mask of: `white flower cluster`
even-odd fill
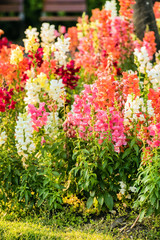
[[[62,98],[59,96],[62,96],[64,93],[64,86],[62,82],[62,79],[58,80],[53,79],[53,80],[50,81],[50,87],[48,93],[50,98],[51,98],[55,101],[56,101],[58,108],[62,107],[64,102]]]
[[[44,47],[45,45],[49,45],[53,43],[56,37],[54,33],[55,31],[55,25],[51,25],[48,23],[43,23],[41,27],[41,31],[40,35],[41,39],[42,43],[41,41],[41,46]]]
[[[116,1],[114,0],[110,0],[112,1],[106,1],[105,6],[104,4],[104,9],[108,11],[111,11],[111,15],[112,21],[116,16],[117,18],[117,12]]]
[[[27,115],[27,113],[22,114],[20,113],[18,117],[17,124],[15,128],[15,134],[17,151],[20,156],[22,155],[23,157],[28,158],[28,154],[32,153],[35,149],[35,145],[33,141],[32,140],[33,135],[32,134],[32,129],[33,131],[31,119],[29,115]]]
[[[124,115],[124,125],[129,125],[130,123],[129,119],[130,120],[133,122],[136,121],[136,122],[140,121],[144,121],[147,119],[144,117],[144,113],[147,113],[149,116],[150,117],[154,116],[154,108],[153,110],[151,100],[147,100],[147,106],[145,106],[143,98],[140,98],[138,95],[134,100],[134,95],[129,94],[127,98],[127,100],[125,104]]]
[[[25,32],[26,36],[26,39],[23,39],[25,50],[26,53],[29,53],[29,51],[34,52],[36,52],[40,45],[39,43],[39,39],[38,37],[39,33],[37,32],[37,28],[33,28],[29,27]]]
[[[69,52],[70,39],[69,37],[67,38],[58,38],[54,45],[52,45],[51,50],[54,51],[54,56],[57,61],[58,61],[59,65],[66,65],[66,61],[67,57],[66,53]]]
[[[127,185],[122,181],[120,181],[119,184],[120,184],[120,188],[121,188],[119,193],[123,195],[125,195],[127,191]],[[132,186],[128,188],[128,190],[134,193],[135,193],[137,189],[135,188],[137,187]],[[129,194],[127,194],[126,198],[131,199],[131,195]]]
[[[40,102],[39,97],[39,93],[41,90],[41,86],[34,81],[34,79],[30,78],[29,78],[26,83],[25,87],[26,93],[27,96],[24,99],[25,103],[27,104],[31,104],[35,105],[35,104]]]
[[[6,132],[4,130],[2,133],[1,131],[0,138],[0,146],[4,144],[7,138]]]
[[[59,118],[58,117],[58,113],[56,112],[54,113],[50,113],[47,117],[47,122],[45,126],[44,125],[45,134],[47,134],[52,138],[54,139],[55,137],[55,135],[57,128]]]
[[[145,46],[141,47],[141,48],[139,51],[136,47],[134,51],[135,58],[136,56],[135,63],[137,64],[138,68],[141,73],[145,73],[146,71],[151,69],[152,67],[152,63],[150,61],[147,50]]]
[[[54,43],[56,37],[54,33],[55,33],[55,25],[51,25],[48,23],[43,23],[41,29],[40,38],[41,36],[41,45],[43,48],[43,60],[49,60],[49,58],[51,55],[51,47]]]
[[[153,89],[156,90],[159,86],[160,88],[160,63],[158,64],[156,64],[151,70],[147,70],[147,74],[150,80],[150,81],[152,84]]]

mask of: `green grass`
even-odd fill
[[[19,222],[13,222],[2,220],[0,220],[0,239],[3,240],[10,240],[14,239],[21,240],[48,240],[52,239],[63,240],[77,240],[85,239],[88,240],[112,240],[113,238],[105,234],[99,233],[86,232],[69,228],[65,228],[61,230],[56,228],[51,227],[51,226],[47,227],[40,224],[29,223]]]

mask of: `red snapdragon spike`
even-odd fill
[[[7,107],[10,109],[15,109],[15,106],[17,102],[12,100],[10,105]]]
[[[13,92],[14,89],[12,89],[14,88],[10,89],[8,93],[9,93],[12,97],[14,93]]]
[[[5,103],[5,104],[9,104],[10,102],[11,96],[7,91],[6,94],[3,99],[4,99]]]
[[[10,43],[6,37],[2,37],[4,38],[0,39],[0,51],[4,45],[5,46],[8,48],[10,48],[11,44],[11,41]]]
[[[35,55],[36,61],[38,67],[42,67],[41,66],[43,62],[43,57],[42,59],[43,55],[43,48],[38,48],[38,49]],[[30,69],[32,62],[33,58],[33,54],[32,53],[27,56],[30,57],[32,60],[29,61],[29,69]]]
[[[4,94],[2,88],[0,88],[0,100],[2,98],[3,99],[4,98]]]
[[[65,70],[64,67],[65,66],[59,67],[61,68],[56,69],[56,74],[60,76],[61,76],[62,80],[63,80],[63,84],[67,87],[71,89],[74,89],[77,85],[78,79],[79,81],[79,76],[74,74],[79,73],[80,67],[75,68],[75,64],[74,60],[71,60],[67,65]]]
[[[0,98],[0,112],[5,112],[5,106],[6,106]]]
[[[29,78],[26,73],[24,73],[21,79],[21,82],[25,82],[25,84],[28,78],[29,80]]]

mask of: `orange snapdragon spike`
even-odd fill
[[[133,5],[136,3],[135,0],[119,0],[120,8],[120,15],[121,15],[129,19],[132,19],[133,13]]]
[[[140,96],[139,78],[138,77],[136,73],[130,73],[124,72],[122,73],[123,77],[121,84],[122,88],[123,96],[125,99],[126,100],[128,95],[133,93],[134,94],[136,95],[134,96]]]
[[[54,74],[56,69],[56,61],[52,59],[49,64],[48,60],[47,62],[46,60],[44,61],[43,62],[41,66],[42,67],[37,67],[37,74],[40,74],[42,72],[46,74],[49,79],[49,74]]]
[[[156,50],[155,35],[156,34],[152,31],[148,32],[146,32],[143,39],[143,44],[144,46],[146,42],[147,43],[146,46],[149,56],[153,56],[155,54]]]
[[[106,73],[107,74],[101,73],[99,71],[98,76],[98,80],[96,80],[96,85],[98,90],[97,97],[97,101],[101,109],[102,108],[104,110],[108,108],[106,107],[113,107],[115,98],[115,91],[116,87],[114,83],[115,81],[114,76],[115,75]]]
[[[70,37],[70,48],[69,46],[72,56],[73,56],[77,48],[78,44],[78,35],[77,28],[75,27],[71,27],[69,28],[68,29],[68,37]]]
[[[153,9],[155,16],[155,18],[160,18],[160,2],[155,2]]]
[[[150,100],[152,100],[152,106],[154,109],[156,120],[158,122],[160,122],[160,86],[155,92],[155,90],[150,88],[148,96],[149,101]]]

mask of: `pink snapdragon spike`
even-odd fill
[[[121,117],[119,112],[112,107],[108,108],[109,111],[101,110],[96,100],[98,91],[95,84],[91,85],[85,85],[85,88],[80,96],[78,95],[75,96],[75,101],[73,105],[73,113],[69,112],[67,118],[63,125],[64,131],[66,131],[68,137],[76,137],[76,128],[79,137],[87,141],[95,136],[97,138],[100,144],[106,139],[107,139],[113,143],[116,152],[120,152],[120,147],[127,144],[126,140],[126,136],[124,134],[123,118]]]
[[[160,123],[156,123],[158,124],[153,124],[148,127],[149,133],[151,137],[152,140],[147,140],[147,142],[149,145],[150,146],[153,148],[155,148],[160,147]]]
[[[46,112],[45,107],[44,108],[45,104],[44,102],[43,102],[39,104],[39,108],[37,109],[34,105],[30,104],[28,106],[28,113],[32,114],[31,115],[31,117],[33,124],[33,126],[31,126],[35,129],[34,130],[38,132],[39,130],[39,128],[41,128],[47,124],[47,119],[48,121],[47,117],[49,114],[50,113]]]

